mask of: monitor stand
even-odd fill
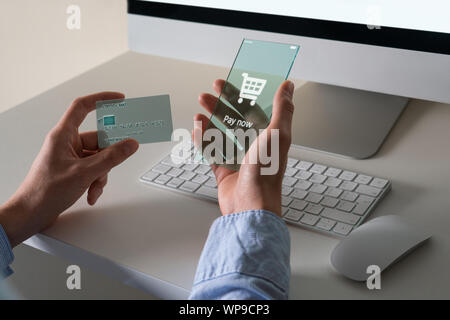
[[[336,86],[307,82],[303,86],[296,88],[294,95],[295,113],[294,111],[292,144],[297,147],[306,148],[358,159],[366,159],[376,154],[408,102],[408,98]]]

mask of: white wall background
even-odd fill
[[[0,113],[90,69],[122,53],[127,50],[126,0],[7,0],[2,0],[0,4]],[[32,299],[153,299],[150,295],[90,271],[82,267],[82,290],[70,290],[66,288],[66,267],[72,263],[22,245],[14,249],[15,261],[12,266],[16,273],[6,280],[14,286],[22,297]],[[71,3],[81,7],[81,30],[69,31],[66,26],[67,15],[66,10]]]

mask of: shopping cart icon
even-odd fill
[[[262,92],[266,84],[267,80],[251,77],[248,76],[248,73],[242,73],[243,79],[241,90],[239,96],[238,102],[240,105],[243,101],[243,99],[247,99],[251,100],[249,105],[254,106],[256,103],[256,99]]]

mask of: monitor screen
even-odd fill
[[[159,3],[164,3],[211,8],[268,14],[342,22],[385,26],[399,28],[438,32],[450,33],[450,0],[431,0],[427,1],[419,0],[344,0],[339,1],[333,0],[265,0],[253,1],[231,0],[160,0]]]
[[[128,0],[128,7],[129,13],[217,25],[325,39],[436,53],[450,54],[450,20],[448,16],[450,9],[450,0],[445,0],[338,0],[263,0],[253,1],[231,0],[162,0],[158,1],[140,0]]]

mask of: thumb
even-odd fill
[[[279,129],[282,131],[291,132],[292,120],[294,109],[294,105],[292,101],[294,89],[294,83],[288,80],[281,84],[276,93],[274,97],[273,106],[272,117],[268,128],[275,129]]]
[[[117,143],[106,148],[94,155],[88,158],[91,162],[89,166],[92,171],[96,174],[100,176],[110,171],[111,169],[120,164],[128,158],[138,150],[139,144],[136,140],[132,139],[127,139]]]

